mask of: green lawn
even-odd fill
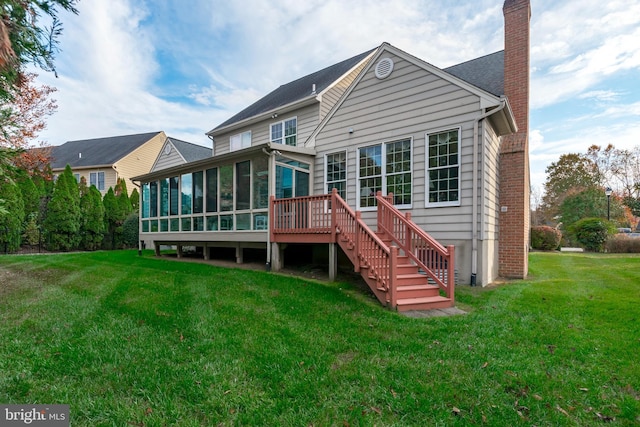
[[[638,425],[640,421],[640,256],[536,253],[530,256],[530,279],[489,289],[457,288],[458,305],[470,314],[446,318],[411,319],[385,309],[355,286],[347,283],[324,284],[262,272],[218,268],[208,265],[153,258],[150,252],[139,258],[135,251],[0,257],[0,403],[70,403],[72,426],[139,426],[284,425],[288,426],[363,425],[482,425],[495,426],[534,425]]]

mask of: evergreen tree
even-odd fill
[[[66,251],[78,248],[81,238],[80,232],[81,222],[80,200],[78,186],[75,178],[69,165],[67,165],[64,171],[58,178],[54,186],[53,194],[47,205],[47,212],[44,224],[46,232],[48,244],[51,250],[62,250]]]
[[[24,212],[25,216],[24,221],[26,222],[32,214],[36,214],[39,212],[40,202],[40,193],[36,185],[31,177],[26,171],[19,169],[16,174],[15,182],[16,182],[20,190],[24,204]]]
[[[84,186],[86,190],[82,191],[81,185],[81,194],[80,204],[83,220],[81,233],[83,238],[82,245],[85,250],[95,250],[100,247],[104,238],[105,224],[104,217],[106,216],[101,194],[93,184],[89,189],[86,189],[86,182]]]
[[[126,182],[123,178],[119,178],[115,187],[114,192],[117,199],[120,210],[123,216],[122,220],[123,222],[127,215],[133,211],[132,205],[129,197],[127,189]]]
[[[3,200],[3,210],[0,210],[0,252],[15,252],[20,248],[23,225],[24,213],[24,206],[18,185],[6,176],[0,178],[0,199]]]
[[[134,211],[139,211],[139,193],[137,189],[138,188],[134,188],[129,198],[131,203],[132,209]]]
[[[122,226],[125,216],[121,210],[120,206],[113,190],[114,189],[110,187],[103,199],[105,226],[107,233],[106,243],[108,248],[113,249],[118,248],[121,241]]]

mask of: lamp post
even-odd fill
[[[609,187],[608,186],[605,190],[605,193],[607,197],[607,220],[610,221],[610,197],[612,193],[612,189]]]

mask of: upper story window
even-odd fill
[[[297,144],[297,117],[293,117],[276,123],[271,124],[270,129],[270,138],[271,142],[294,146],[298,145]]]
[[[230,151],[234,151],[250,147],[251,145],[251,131],[247,131],[239,134],[234,135],[230,137]]]
[[[410,138],[359,148],[358,153],[358,208],[376,207],[376,191],[382,191],[386,194],[393,193],[395,206],[410,207],[412,202],[412,141]]]
[[[100,191],[104,191],[105,187],[105,179],[104,172],[91,172],[90,175],[90,185],[94,185]]]
[[[427,206],[459,206],[460,202],[460,175],[459,171],[460,167],[460,128],[435,133],[427,134],[427,179],[428,179],[426,203]]]

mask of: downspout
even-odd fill
[[[478,116],[474,121],[473,128],[473,156],[472,199],[472,265],[470,282],[471,286],[475,286],[477,279],[478,253],[478,187],[477,183],[478,179],[478,164],[479,124],[482,120],[500,111],[506,107],[506,100],[502,98],[499,106]],[[481,182],[482,194],[484,194],[484,176]],[[484,216],[484,200],[481,200],[482,206],[482,213]],[[482,161],[482,169],[484,172],[484,155]],[[480,217],[480,222],[484,219]]]

